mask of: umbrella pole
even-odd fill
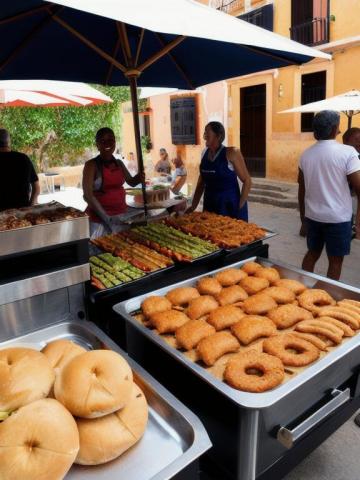
[[[136,75],[129,75],[128,78],[130,86],[131,97],[134,129],[136,150],[137,154],[138,164],[139,173],[144,173],[144,166],[141,145],[140,129],[139,124],[138,108],[137,87]],[[147,206],[146,190],[145,179],[142,182],[142,191],[143,195],[144,209],[145,219],[147,220],[148,211]]]
[[[350,129],[352,124],[352,114],[348,114],[347,117],[348,115],[348,123],[347,128]]]

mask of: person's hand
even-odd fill
[[[305,237],[306,237],[307,233],[307,227],[305,222],[302,222],[299,233],[300,236]]]
[[[138,175],[138,182],[141,183],[145,183],[145,172],[143,171],[141,172],[139,172]]]
[[[188,207],[185,211],[185,213],[190,213],[194,212],[195,208],[192,206]]]

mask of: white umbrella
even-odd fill
[[[44,80],[4,80],[0,82],[0,104],[4,104],[4,106],[83,106],[107,103],[111,103],[112,99],[106,95],[85,83]]]
[[[325,110],[332,110],[344,113],[348,118],[348,128],[351,128],[352,117],[360,112],[360,90],[352,90],[345,93],[319,101],[310,103],[290,109],[279,112],[277,113],[302,113],[317,112]]]

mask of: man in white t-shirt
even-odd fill
[[[308,251],[303,259],[302,268],[313,273],[316,262],[320,256],[325,245],[329,263],[327,277],[337,280],[340,278],[343,260],[344,256],[350,254],[350,247],[352,231],[352,201],[349,187],[349,183],[360,200],[360,162],[357,151],[352,147],[340,144],[335,139],[339,132],[340,115],[333,111],[322,111],[315,116],[313,124],[314,136],[317,142],[305,151],[300,158],[298,184],[299,182],[299,203],[301,220],[306,226]],[[357,229],[360,225],[360,207],[358,207],[356,217]]]

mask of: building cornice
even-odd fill
[[[355,35],[357,36],[347,37],[343,39],[331,42],[314,47],[312,48],[315,48],[321,51],[326,52],[334,52],[343,50],[346,48],[351,48],[356,47],[360,45],[360,35]]]

